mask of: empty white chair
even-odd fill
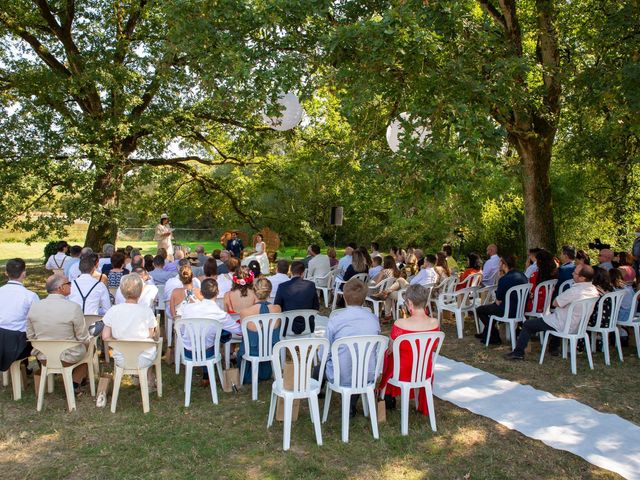
[[[10,376],[12,385],[13,399],[16,401],[21,399],[22,391],[23,387],[22,382],[21,366],[22,359],[13,362],[10,366],[9,370],[2,372],[3,379],[2,377],[3,386],[8,386]]]
[[[511,287],[506,293],[504,305],[504,312],[502,316],[492,315],[489,318],[488,332],[491,332],[493,322],[501,322],[509,324],[509,334],[510,334],[512,350],[515,350],[516,340],[516,324],[525,321],[524,312],[529,292],[531,288],[531,284],[527,283]],[[510,317],[510,307],[515,302],[516,306],[514,315]],[[486,346],[488,346],[490,338],[490,333],[486,335]]]
[[[310,336],[313,332],[311,328],[311,321],[320,314],[317,310],[309,309],[300,309],[298,310],[291,310],[278,314],[283,320],[284,326],[283,324],[281,337],[288,338],[298,336]],[[304,321],[305,327],[303,331],[299,333],[294,333],[292,329],[293,321],[295,319],[300,319],[301,317]]]
[[[318,397],[330,345],[326,338],[295,338],[288,340],[282,340],[275,345],[273,353],[273,366],[275,377],[272,387],[268,421],[268,428],[272,426],[276,407],[276,397],[282,397],[284,406],[284,421],[283,450],[289,450],[290,444],[293,403],[296,399],[308,399],[311,417],[314,427],[317,445],[322,445],[322,440],[320,416]],[[293,384],[292,388],[285,388],[282,367],[279,355],[288,353],[292,360],[294,373]],[[318,355],[320,359],[320,371],[318,380],[311,378],[313,361]]]
[[[401,435],[408,435],[408,423],[410,392],[416,388],[416,405],[420,389],[424,388],[426,396],[431,429],[437,431],[433,397],[432,382],[439,352],[445,337],[444,332],[423,332],[398,336],[393,343],[393,352],[394,372],[388,383],[400,388],[401,392]],[[401,362],[400,351],[403,342],[408,342],[412,350],[412,364],[410,380],[400,380],[400,366]],[[431,372],[428,368],[431,361]],[[382,397],[385,392],[381,391]]]
[[[251,363],[252,393],[252,400],[256,401],[258,398],[258,380],[259,366],[260,362],[272,362],[274,355],[273,349],[274,337],[279,327],[275,326],[282,321],[282,313],[270,313],[266,314],[253,315],[245,318],[241,321],[241,325],[244,348],[244,353],[240,361],[240,382],[243,382],[247,362]],[[258,355],[252,355],[250,341],[248,323],[253,323],[256,327],[256,331],[252,331],[257,337]]]
[[[573,279],[569,279],[560,284],[560,285],[558,289],[558,295],[562,293],[571,287],[575,283]]]
[[[206,367],[209,378],[212,400],[214,404],[218,404],[218,398],[215,379],[214,364],[217,368],[221,385],[223,385],[224,380],[222,368],[222,356],[220,352],[220,338],[222,330],[221,324],[219,321],[208,319],[181,319],[176,322],[176,348],[185,348],[182,335],[188,337],[190,345],[191,359],[186,358],[185,354],[181,354],[182,362],[185,366],[185,407],[190,406],[191,388],[193,367]],[[212,329],[215,337],[212,355],[207,355],[207,351],[206,342],[208,334]]]
[[[577,349],[577,342],[582,338],[585,342],[585,349],[588,359],[590,368],[593,369],[593,364],[591,352],[589,346],[589,339],[586,330],[589,318],[594,307],[599,298],[590,298],[582,300],[576,301],[570,304],[567,315],[567,321],[562,332],[551,330],[545,331],[539,363],[542,365],[550,334],[562,339],[563,358],[566,358],[566,341],[570,342],[571,370],[574,375],[577,373],[576,363]],[[571,320],[576,309],[580,312],[580,321],[576,332],[570,332]]]
[[[60,355],[66,350],[83,344],[82,342],[65,340],[31,340],[32,346],[43,354],[46,358],[46,365],[42,364],[40,373],[41,377],[38,393],[37,402],[37,411],[41,411],[43,406],[45,385],[49,375],[58,374],[62,374],[67,400],[68,410],[72,411],[76,409],[76,404],[73,386],[72,373],[73,369],[78,366],[87,363],[90,387],[92,396],[96,395],[95,386],[94,357],[95,353],[95,339],[92,339],[88,345],[86,354],[83,359],[71,366],[65,367],[60,359]]]
[[[474,311],[476,307],[475,300],[475,293],[478,288],[474,286],[455,291],[450,293],[444,292],[439,295],[436,302],[438,318],[439,322],[443,311],[450,311],[455,315],[458,338],[463,338],[464,328],[464,318],[467,312]]]
[[[388,344],[388,338],[380,335],[370,335],[368,336],[358,336],[344,337],[335,341],[331,346],[331,353],[334,379],[332,383],[327,382],[326,395],[324,403],[323,424],[327,420],[330,404],[332,391],[339,393],[342,398],[342,442],[348,442],[349,432],[350,395],[361,395],[365,414],[370,416],[373,435],[375,439],[379,439],[377,420],[377,413],[375,391],[376,381],[381,372],[384,353]],[[351,380],[348,385],[341,385],[341,380],[343,373],[347,369],[347,365],[340,365],[340,351],[346,351],[350,357],[351,367],[349,372]]]
[[[638,312],[638,307],[640,294],[640,290],[638,290],[633,297],[630,311],[629,318],[623,321],[618,320],[617,323],[618,326],[629,327],[633,328],[635,336],[635,340],[637,352],[638,357],[640,358],[640,312]]]
[[[161,354],[162,346],[162,336],[157,341],[151,340],[139,340],[135,341],[127,340],[109,340],[109,346],[115,350],[122,354],[124,364],[122,367],[115,365],[115,372],[111,406],[111,412],[115,414],[120,387],[123,374],[138,375],[141,391],[144,413],[149,413],[149,388],[147,374],[149,367],[139,368],[139,357],[143,352],[151,347],[156,346],[156,356],[152,366],[155,368],[157,391],[158,398],[162,396]]]
[[[333,289],[334,295],[332,305],[332,310],[336,309],[338,297],[343,294],[342,289],[342,285],[346,282],[336,276],[335,284]],[[351,277],[362,281],[363,283],[367,284],[368,280],[368,273],[360,273],[362,274],[357,274]]]
[[[618,351],[620,361],[623,362],[623,357],[620,334],[616,326],[621,304],[626,292],[620,290],[612,292],[609,292],[601,296],[597,304],[597,314],[596,321],[594,326],[587,326],[587,331],[591,333],[591,351],[596,352],[596,338],[598,333],[602,335],[603,349],[605,365],[610,366],[609,336],[612,332],[615,337],[616,346]],[[604,310],[605,302],[611,302],[610,318],[608,326],[603,326],[604,314]]]
[[[393,277],[390,278],[387,278],[381,281],[377,284],[373,286],[369,287],[369,292],[366,298],[365,297],[365,302],[370,302],[373,307],[373,313],[379,317],[380,313],[380,305],[385,303],[384,299],[378,298],[375,296],[387,290],[395,283],[396,279]]]

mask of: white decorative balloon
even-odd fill
[[[410,122],[413,127],[411,134],[412,139],[417,139],[418,145],[423,145],[425,141],[430,140],[432,131],[428,126],[419,125],[425,123],[419,118],[412,120],[410,115],[408,112],[404,112],[399,115],[400,119],[395,119],[390,123],[387,129],[386,134],[387,143],[393,152],[398,152],[400,145],[405,133],[401,120],[405,122]]]
[[[289,93],[279,95],[277,101],[282,107],[281,117],[270,117],[263,113],[263,120],[272,129],[280,131],[284,131],[292,129],[298,125],[302,118],[303,110],[296,95],[290,91]]]

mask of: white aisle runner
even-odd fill
[[[527,436],[541,441],[554,448],[569,451],[600,467],[617,473],[628,479],[640,479],[640,427],[613,414],[602,413],[574,400],[559,398],[549,393],[497,377],[474,367],[440,356],[436,368],[435,395],[440,398],[472,412],[492,419],[510,429],[516,430]]]

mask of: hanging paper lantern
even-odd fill
[[[430,128],[421,124],[425,122],[418,118],[412,121],[410,114],[405,111],[398,116],[401,117],[393,120],[389,125],[386,132],[386,137],[388,145],[393,152],[397,152],[400,148],[400,144],[404,137],[405,131],[402,123],[410,122],[412,126],[411,138],[417,141],[418,145],[423,145],[426,140],[430,141],[432,132]]]
[[[263,113],[263,120],[272,129],[280,131],[284,131],[292,129],[298,125],[302,118],[303,110],[296,95],[289,91],[288,93],[279,95],[277,102],[281,107],[281,116],[277,117],[270,117]]]

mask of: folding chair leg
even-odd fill
[[[218,403],[218,398],[215,379],[215,375],[214,368],[212,362],[207,363],[207,369],[209,377],[210,387],[212,399],[213,403],[217,405]]]
[[[492,329],[493,322],[493,318],[490,317],[488,327],[487,325],[487,330],[485,346],[487,346],[488,347]]]
[[[115,413],[116,411],[118,396],[124,371],[122,368],[116,366],[112,395],[111,406],[111,413]]]
[[[41,369],[41,374],[39,387],[38,391],[37,406],[37,410],[38,412],[42,410],[44,398],[45,391],[45,387],[47,383],[48,378],[47,371],[47,367],[43,365]]]
[[[616,349],[617,347],[620,362],[623,362],[623,355],[621,341],[620,334],[617,328],[614,332],[616,344]]]
[[[350,395],[342,393],[341,398],[342,402],[342,423],[341,428],[342,438],[342,442],[348,443],[349,433],[350,406]]]
[[[12,363],[10,367],[10,373],[12,386],[13,396],[14,401],[21,400],[22,392],[22,375],[20,365],[22,360],[17,360]]]
[[[95,374],[93,366],[93,361],[91,361],[87,363],[87,364],[89,372],[89,379],[91,396],[93,397],[97,396],[96,395]],[[91,357],[95,358],[95,354]]]
[[[571,338],[570,341],[570,346],[571,366],[571,370],[572,374],[576,375],[577,373],[577,362],[576,358],[577,354],[577,342],[575,338]]]
[[[595,369],[594,368],[591,350],[589,348],[585,348],[585,352],[586,352],[589,364],[591,370]],[[589,342],[588,335],[585,334],[584,342],[585,340],[585,346],[588,346]]]
[[[221,386],[221,388],[224,388],[224,377],[223,372],[222,365],[221,361],[217,361],[216,364],[218,374]]]
[[[455,313],[456,320],[457,334],[459,339],[462,339],[463,337],[464,323],[464,319],[460,310],[456,310]]]
[[[332,393],[332,391],[327,384],[325,388],[325,392],[324,407],[323,417],[322,421],[323,423],[327,421],[330,405]]]
[[[401,435],[405,436],[408,435],[408,423],[409,411],[410,391],[409,389],[401,388]]]
[[[549,338],[549,333],[545,331],[541,348],[541,352],[539,362],[541,366],[543,362],[546,349]]]
[[[271,428],[275,414],[276,403],[277,401],[275,393],[274,394],[272,390],[271,396],[268,419],[267,428]]]
[[[67,401],[68,408],[69,412],[76,410],[76,404],[72,376],[72,369],[69,367],[64,367],[62,373],[65,390]]]
[[[255,361],[251,361],[252,379],[252,400],[257,402],[258,398],[258,382],[259,366],[259,362]]]
[[[138,369],[139,375],[139,380],[141,392],[143,407],[143,413],[148,413],[150,409],[149,402],[149,388],[147,374],[148,368]]]
[[[361,394],[361,399],[363,406],[363,413],[365,417],[369,417],[369,410],[367,398],[368,393],[365,393]]]
[[[283,438],[283,450],[287,451],[290,447],[291,426],[292,420],[293,398],[285,395],[284,400],[284,422],[283,429],[284,427]]]
[[[309,406],[313,420],[314,427],[317,445],[322,446],[323,443],[322,438],[320,417],[319,404],[318,398],[316,394],[311,394],[308,401],[309,402]]]
[[[192,378],[193,366],[192,362],[187,362],[185,366],[185,381],[184,385],[185,397],[184,406],[189,408],[190,402],[191,388]]]
[[[428,409],[430,423],[432,431],[437,432],[436,423],[435,411],[432,388],[430,384],[425,386],[425,391]]]
[[[372,429],[374,439],[379,439],[376,402],[375,397],[375,393],[372,388],[371,390],[367,392],[366,396],[368,405],[369,413]]]
[[[602,335],[602,341],[604,356],[605,361],[605,365],[610,366],[610,357],[609,338],[609,334],[607,333]]]

